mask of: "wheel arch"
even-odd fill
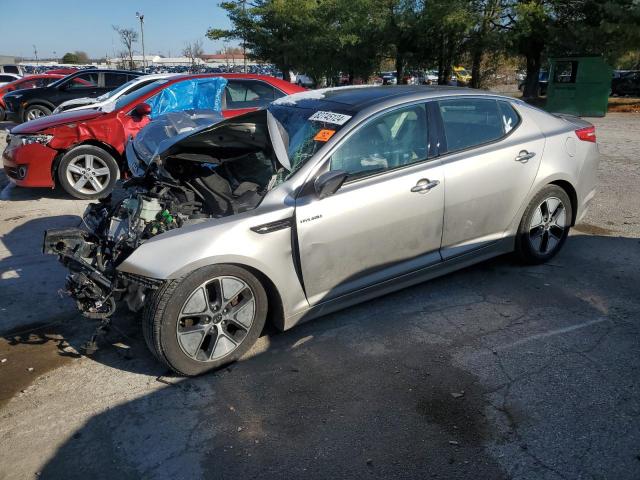
[[[40,106],[45,107],[53,112],[54,109],[56,108],[54,104],[46,100],[42,99],[35,99],[31,101],[27,100],[27,104],[22,109],[22,118],[24,121],[24,114],[25,116],[27,110],[32,107],[35,106]]]
[[[252,266],[238,263],[229,263],[229,265],[233,265],[245,269],[256,276],[265,289],[267,296],[268,305],[267,318],[267,323],[272,325],[280,331],[284,331],[284,309],[281,296],[275,284],[266,274]]]
[[[574,226],[577,217],[578,201],[577,197],[577,193],[573,185],[569,182],[565,180],[556,180],[549,183],[549,185],[555,185],[563,189],[567,194],[571,202],[572,211],[571,226]]]

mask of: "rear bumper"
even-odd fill
[[[29,145],[7,146],[2,156],[5,172],[10,180],[18,186],[29,187],[49,187],[53,188],[55,184],[52,177],[52,170],[53,162],[58,152],[46,146],[38,144]]]

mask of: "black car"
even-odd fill
[[[45,87],[26,90],[20,90],[6,94],[4,98],[9,116],[15,117],[17,121],[24,122],[48,115],[61,103],[68,100],[84,97],[97,97],[114,89],[134,78],[144,74],[140,72],[113,70],[104,70],[92,69],[90,70],[81,70],[65,77]]]
[[[611,94],[620,96],[631,95],[640,95],[640,71],[629,71],[623,72],[618,76],[612,79],[611,90]]]

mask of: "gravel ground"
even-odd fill
[[[640,225],[640,159],[640,115],[614,114],[595,121],[602,154],[599,192],[584,223],[575,228],[563,252],[546,266],[521,267],[506,256],[319,319],[282,334],[268,331],[243,360],[225,369],[197,379],[175,378],[159,367],[145,348],[135,321],[128,317],[118,317],[108,345],[90,359],[76,354],[92,327],[78,316],[68,300],[55,297],[65,273],[52,259],[38,254],[42,230],[51,225],[74,224],[85,203],[67,200],[55,191],[4,188],[0,196],[0,313],[4,332],[0,342],[0,397],[0,479],[45,478],[137,479],[142,478],[290,478],[601,479],[640,479]],[[38,329],[20,332],[35,321],[45,325]]]

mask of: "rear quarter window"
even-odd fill
[[[439,110],[441,115],[448,152],[454,152],[493,142],[503,138],[516,128],[520,121],[518,114],[508,102],[491,99],[452,99],[438,102]]]

